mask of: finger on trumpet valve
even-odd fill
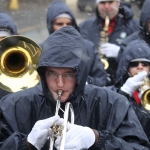
[[[54,124],[52,127],[53,134],[55,137],[60,136],[61,136],[62,130],[62,126]]]

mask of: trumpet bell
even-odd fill
[[[143,92],[145,93],[142,94],[141,101],[142,104],[145,109],[150,110],[150,89],[147,90]]]
[[[11,92],[15,92],[32,87],[39,83],[40,79],[36,70],[37,66],[40,56],[41,52],[41,48],[35,42],[28,38],[23,36],[18,35],[14,35],[14,36],[7,37],[0,41],[0,88],[7,91]]]

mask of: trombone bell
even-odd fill
[[[39,79],[40,81],[38,74],[36,70],[37,66],[40,56],[41,52],[41,48],[35,42],[28,38],[23,36],[18,35],[14,35],[14,36],[7,37],[1,40],[0,43],[0,88],[7,91],[11,92],[15,92],[32,87],[39,83]]]
[[[140,87],[140,91],[142,96],[141,97],[141,103],[145,109],[149,110],[150,112],[150,82],[149,78],[145,77],[147,78],[144,78],[144,84]],[[147,88],[144,88],[145,87]]]

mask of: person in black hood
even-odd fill
[[[99,50],[102,55],[105,56],[109,64],[109,66],[107,70],[106,70],[108,74],[109,74],[112,81],[111,84],[114,85],[116,76],[116,71],[118,64],[116,59],[118,56],[119,51],[122,40],[132,33],[138,30],[138,21],[132,17],[134,17],[133,11],[130,5],[125,3],[121,3],[120,0],[96,0],[97,7],[96,8],[96,16],[95,18],[91,18],[83,22],[79,25],[81,34],[84,38],[89,40],[92,41]],[[107,23],[109,19],[109,23],[107,25],[106,21]]]
[[[2,12],[0,12],[0,40],[4,38],[5,37],[12,35],[16,35],[17,33],[17,28],[15,23],[11,17],[7,14]]]
[[[121,57],[117,71],[117,77],[116,81],[115,88],[113,87],[112,89],[127,97],[132,105],[138,117],[139,121],[140,121],[147,136],[150,142],[150,125],[149,127],[150,121],[150,116],[149,109],[150,111],[149,104],[149,98],[147,93],[146,90],[150,89],[149,83],[150,79],[149,80],[150,70],[150,49],[148,45],[144,40],[138,39],[131,42],[130,42],[123,53],[122,57]]]
[[[150,10],[149,8],[150,4],[150,0],[146,0],[143,5],[141,10],[140,19],[140,27],[139,25],[140,30],[134,33],[133,33],[125,39],[123,41],[121,44],[121,48],[119,52],[118,59],[118,63],[120,59],[122,54],[126,47],[130,42],[135,40],[138,39],[143,39],[150,47],[150,24],[149,26],[150,22]]]
[[[55,116],[56,101],[58,98],[58,91],[60,90],[64,91],[60,97],[61,107],[63,110],[66,103],[70,102],[73,106],[75,117],[75,124],[67,123],[67,128],[65,146],[64,150],[75,149],[73,150],[85,149],[94,150],[98,149],[115,150],[115,149],[122,150],[140,150],[142,149],[147,150],[150,148],[148,140],[132,108],[127,99],[123,96],[105,88],[92,85],[85,85],[88,73],[87,66],[89,58],[85,53],[85,45],[82,37],[72,26],[66,26],[50,35],[44,43],[42,52],[37,70],[41,79],[43,91],[36,87],[8,95],[0,100],[0,146],[1,150],[11,149],[15,150],[19,149],[26,150],[28,149],[49,150],[49,140],[46,139],[52,134],[50,128],[54,123],[62,125],[63,121],[62,117],[64,112],[59,111],[58,116]],[[55,142],[54,147],[58,150],[60,142],[60,137],[58,137]]]
[[[63,2],[59,0],[56,0],[52,2],[48,8],[47,15],[47,27],[49,34],[51,34],[56,31],[65,26],[71,25],[72,26],[78,31],[79,31],[75,18],[72,12],[67,5]],[[105,86],[109,84],[109,78],[107,78],[107,74],[103,67],[102,62],[101,64],[100,58],[96,49],[93,43],[87,40],[84,40],[85,45],[86,47],[87,53],[91,60],[88,65],[89,67],[89,74],[87,80],[87,84],[93,84],[99,86]],[[41,46],[42,48],[42,43]]]
[[[0,13],[0,42],[3,38],[13,35],[17,35],[17,28],[15,23],[11,17],[11,16],[8,15],[8,14],[1,12]],[[10,92],[4,90],[0,88],[0,99],[4,96],[10,93]]]

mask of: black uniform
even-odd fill
[[[134,15],[130,5],[128,5],[122,4],[120,7],[119,12],[116,18],[116,24],[112,33],[110,34],[108,42],[113,44],[120,45],[123,39],[125,38],[132,33],[138,30],[138,21],[134,19],[133,18]],[[81,34],[82,34],[83,38],[85,38],[93,42],[97,48],[98,48],[100,40],[100,31],[104,30],[103,29],[103,20],[99,15],[97,8],[96,10],[96,16],[95,18],[91,18],[85,21],[79,25]],[[109,67],[107,70],[107,72],[110,76],[112,81],[112,85],[115,81],[115,78],[117,66],[118,65],[116,59],[111,57],[112,58],[107,58],[108,61],[110,66]]]
[[[105,88],[98,87],[93,85],[89,85],[85,86],[86,78],[88,72],[87,69],[87,64],[89,59],[84,53],[85,49],[83,40],[79,33],[72,27],[67,26],[57,31],[50,36],[49,36],[44,45],[38,68],[38,72],[41,78],[42,88],[40,84],[35,87],[12,94],[5,96],[0,102],[0,117],[1,123],[0,142],[1,150],[5,150],[10,149],[16,150],[20,149],[23,150],[27,150],[26,144],[26,140],[27,136],[30,132],[36,121],[48,118],[54,116],[55,112],[55,108],[56,102],[53,97],[51,93],[47,88],[45,81],[45,66],[56,67],[62,68],[65,67],[73,68],[77,77],[77,83],[76,87],[74,91],[70,96],[67,101],[71,102],[73,106],[74,111],[75,115],[75,124],[83,126],[87,126],[93,129],[97,129],[100,134],[99,143],[94,147],[88,148],[91,150],[101,149],[112,150],[135,150],[133,149],[139,150],[143,149],[148,150],[149,144],[145,134],[136,116],[127,99],[123,96],[115,93]],[[48,141],[42,149],[44,150],[48,150]],[[60,110],[59,114],[62,118],[63,114]],[[66,102],[61,104],[63,109]]]

